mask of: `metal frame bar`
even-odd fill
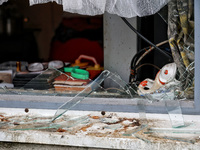
[[[200,27],[199,29],[200,25],[200,1],[198,0],[194,0],[194,10],[195,14],[194,12],[195,26],[195,31],[194,29],[195,33],[195,88],[194,103],[195,109],[193,110],[199,114],[200,112],[200,68],[199,70],[200,64],[200,59],[199,61],[200,55],[200,50],[198,50],[200,47]]]

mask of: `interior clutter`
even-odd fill
[[[2,71],[1,76],[5,75],[5,70],[8,71],[9,80],[2,80],[1,87],[3,87],[7,84],[6,88],[30,88],[44,90],[48,90],[52,84],[47,81],[50,75],[46,75],[44,79],[32,83],[33,80],[48,68],[52,68],[64,71],[66,68],[75,66],[75,71],[79,73],[85,72],[89,73],[90,80],[94,79],[103,69],[103,16],[100,15],[92,17],[62,12],[62,7],[54,3],[43,4],[30,7],[27,0],[20,1],[12,0],[7,1],[0,6],[0,17],[1,21],[0,32],[1,41],[0,45],[2,54],[0,67]],[[71,80],[70,84],[64,84],[67,85],[76,85],[77,81]],[[57,91],[62,84],[55,84],[55,90]],[[48,19],[46,16],[37,16],[42,13],[46,15],[50,15]],[[88,82],[81,78],[81,85]],[[36,17],[37,11],[42,11],[37,15]],[[71,71],[66,73],[71,75]],[[46,32],[52,32],[50,34]],[[59,81],[61,78],[58,78]],[[55,81],[57,81],[56,77]],[[29,83],[29,85],[25,84]]]
[[[30,1],[26,0],[20,1],[10,0],[0,5],[0,18],[1,22],[0,31],[1,62],[0,67],[2,71],[2,76],[8,73],[10,78],[9,82],[2,80],[2,88],[7,84],[7,88],[20,88],[29,87],[34,89],[35,79],[47,69],[51,68],[61,71],[66,77],[62,79],[64,83],[61,83],[61,78],[56,79],[49,83],[50,74],[45,80],[40,80],[46,84],[44,87],[37,85],[36,88],[42,90],[54,87],[56,91],[61,88],[66,89],[67,86],[77,86],[72,78],[76,80],[85,80],[70,75],[75,72],[81,75],[89,74],[89,77],[84,79],[93,81],[104,70],[103,33],[103,15],[86,16],[92,12],[85,12],[86,15],[82,15],[63,12],[62,7],[55,2],[35,5],[32,1],[29,7]],[[122,20],[133,33],[137,35],[137,43],[138,51],[130,61],[130,70],[129,83],[135,91],[138,91],[135,96],[158,95],[162,96],[161,92],[165,95],[169,93],[174,95],[168,99],[194,99],[194,93],[194,27],[193,2],[181,2],[171,1],[164,6],[165,2],[159,6],[161,10],[151,16],[149,10],[144,13],[138,9],[137,29],[131,25],[127,19],[122,15]],[[38,16],[37,12],[39,10],[50,16],[48,19],[46,16]],[[72,67],[74,71],[65,72],[67,67]],[[91,83],[83,81],[82,85]],[[145,2],[142,6],[148,6]],[[65,82],[65,80],[71,80],[70,82]],[[92,3],[87,2],[88,6]],[[104,3],[109,6],[110,3]],[[30,81],[32,84],[27,85]],[[53,87],[53,83],[57,83]],[[77,89],[77,87],[72,88]]]

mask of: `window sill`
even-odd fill
[[[181,141],[173,140],[168,140],[160,138],[151,141],[151,143],[145,142],[144,140],[131,136],[123,137],[119,135],[112,136],[115,130],[110,130],[109,135],[108,133],[102,134],[94,134],[92,135],[88,134],[84,131],[78,131],[73,133],[63,132],[56,132],[36,130],[28,130],[22,131],[20,130],[14,131],[7,129],[0,129],[0,142],[13,142],[22,143],[39,144],[63,146],[85,147],[92,148],[120,149],[157,149],[159,148],[164,150],[166,149],[170,149],[170,147],[174,149],[200,149],[200,144],[198,134],[196,134],[197,139],[195,144],[190,143]],[[169,120],[168,115],[164,114],[147,114],[148,124],[157,128],[163,127],[169,124]],[[24,109],[8,108],[1,108],[0,113],[6,116],[16,116],[14,115],[24,116],[28,114],[24,112]],[[33,115],[46,116],[53,116],[56,110],[48,110],[32,109],[29,111],[29,115]],[[98,116],[102,114],[97,111],[68,111],[66,115],[72,116],[89,115]],[[200,124],[200,116],[184,115],[184,119],[193,124],[191,127],[194,129],[194,124],[198,127]],[[117,117],[137,118],[139,114],[133,113],[116,113]],[[180,134],[180,139],[185,135]],[[107,112],[105,113],[110,114],[114,112]],[[97,133],[99,129],[97,127],[96,131]]]

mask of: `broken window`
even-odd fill
[[[172,140],[193,143],[197,140],[196,135],[200,133],[198,129],[188,127],[181,113],[198,113],[199,84],[194,84],[199,82],[199,71],[195,70],[195,66],[199,64],[198,58],[199,52],[195,51],[195,45],[199,45],[199,42],[194,42],[194,32],[195,30],[195,41],[199,41],[199,29],[194,30],[194,24],[199,24],[200,20],[194,20],[200,13],[194,14],[194,3],[191,1],[177,1],[173,0],[168,3],[167,15],[163,12],[159,12],[160,17],[167,23],[168,31],[167,40],[152,47],[148,46],[138,52],[134,57],[131,67],[130,83],[126,83],[120,76],[107,70],[95,70],[93,66],[93,71],[94,79],[90,78],[91,69],[85,69],[74,66],[62,66],[63,64],[59,62],[52,62],[51,67],[44,66],[48,64],[38,63],[31,64],[28,69],[33,72],[37,70],[39,72],[23,74],[22,72],[17,73],[18,78],[30,77],[30,80],[18,88],[14,88],[5,86],[0,90],[2,98],[5,99],[4,94],[12,98],[14,97],[26,95],[26,100],[32,96],[30,101],[39,95],[40,102],[47,96],[47,98],[53,97],[53,105],[60,97],[64,97],[61,102],[56,105],[57,110],[52,118],[22,118],[21,122],[16,122],[16,118],[11,118],[11,122],[7,122],[1,115],[3,121],[0,125],[1,129],[8,125],[13,130],[26,130],[51,129],[60,132],[70,131],[74,128],[84,131],[91,131],[94,126],[90,124],[94,119],[98,119],[98,125],[100,132],[106,132],[110,130],[120,131],[120,136],[133,136],[146,142],[151,142],[149,134],[154,138],[161,138],[167,140]],[[89,109],[97,104],[94,110],[105,103],[99,110],[106,109],[110,111],[116,110],[121,111],[138,112],[139,116],[139,121],[135,119],[131,120],[127,118],[118,118],[115,116],[100,117],[96,116],[85,116],[74,118],[65,117],[58,121],[57,119],[70,109],[74,108],[87,98],[92,99],[91,105],[84,106]],[[159,113],[164,110],[168,113],[173,129],[164,127],[160,128],[149,127],[146,118],[145,112],[154,112]],[[156,57],[165,56],[167,57],[165,64],[162,59],[156,63],[156,61],[146,62],[140,61],[154,53],[164,51]],[[145,74],[150,78],[140,76],[142,73],[141,69],[145,66],[150,66],[155,69]],[[44,105],[50,106],[50,100],[44,101]],[[180,138],[180,134],[187,134],[187,138]],[[119,97],[121,104],[114,104]],[[163,106],[155,105],[159,103],[163,103]],[[195,1],[198,5],[197,10],[199,10],[199,2]],[[123,128],[128,128],[129,130],[124,131]],[[3,73],[11,74],[9,71]],[[21,62],[21,69],[24,64]],[[98,69],[98,64],[94,63]],[[192,103],[192,107],[187,105]],[[55,68],[60,65],[63,67]],[[128,104],[124,105],[125,100]],[[12,104],[17,103],[14,100]],[[39,105],[43,103],[39,103],[36,107]],[[113,105],[116,109],[112,108]]]
[[[193,1],[184,2],[176,1],[163,1],[155,10],[149,9],[158,4],[151,3],[146,11],[144,15],[154,14],[156,10],[158,16],[160,17],[167,27],[166,31],[162,31],[167,35],[165,40],[155,45],[151,45],[147,42],[147,46],[143,47],[143,44],[140,45],[140,49],[133,58],[131,64],[131,69],[130,82],[121,86],[124,81],[121,79],[116,82],[103,81],[103,85],[100,85],[101,88],[96,89],[91,93],[81,96],[82,97],[88,96],[94,98],[115,98],[126,99],[139,98],[147,100],[147,102],[161,102],[167,100],[174,100],[179,101],[174,106],[178,108],[180,103],[183,101],[184,105],[187,105],[188,99],[193,105],[194,97],[194,88],[195,84],[194,75],[195,65],[194,44],[194,5]],[[7,85],[0,89],[1,94],[18,95],[29,95],[34,96],[38,95],[43,96],[70,97],[76,97],[80,92],[86,90],[87,92],[88,85],[92,84],[98,76],[101,76],[101,72],[104,70],[92,57],[81,55],[78,64],[80,64],[80,60],[87,58],[93,61],[94,66],[82,69],[80,65],[78,68],[63,63],[59,61],[53,61],[48,63],[38,63],[28,64],[25,62],[9,62],[1,64],[1,68],[12,68],[16,69],[16,65],[21,68],[21,71],[15,72],[13,77],[13,72],[6,72],[10,78]],[[9,83],[12,78],[16,85],[14,88]],[[147,6],[148,3],[142,4],[142,2],[137,2],[138,6]],[[135,92],[128,94],[129,86]],[[117,2],[114,9],[116,9],[119,5]],[[158,13],[158,8],[162,8]],[[143,16],[143,12],[141,14],[137,16]],[[163,6],[167,3],[169,4],[164,7]],[[137,105],[137,102],[132,102],[136,105]],[[120,67],[117,71],[120,72]],[[76,102],[80,100],[77,98]],[[128,84],[128,89],[126,89]],[[168,105],[172,104],[163,104]]]
[[[132,60],[131,65],[131,69],[130,82],[134,84],[139,84],[139,94],[142,95],[147,94],[151,94],[151,96],[158,96],[158,99],[162,99],[162,93],[170,93],[170,88],[176,88],[172,90],[175,94],[179,93],[177,99],[194,99],[194,12],[193,1],[186,2],[170,1],[167,6],[156,15],[140,19],[141,23],[138,25],[142,25],[140,31],[147,35],[151,40],[159,43],[157,44],[158,48],[152,47],[145,47],[139,50]],[[141,41],[140,39],[139,44],[140,48],[145,45],[149,45],[145,40]],[[157,27],[159,21],[164,27]],[[171,92],[172,99],[176,99],[173,97]],[[148,32],[149,30],[149,34],[144,32]],[[148,20],[148,24],[144,25],[146,24]],[[152,33],[151,28],[153,31]]]

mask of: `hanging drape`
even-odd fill
[[[180,80],[182,91],[183,89],[185,93],[187,98],[193,98],[194,96],[194,0],[171,0],[168,5],[168,32],[169,42],[172,53],[174,60],[178,67],[178,70],[180,74]]]
[[[115,14],[122,17],[126,17],[128,18],[138,16],[145,16],[154,14],[159,11],[162,7],[166,5],[170,0],[29,0],[30,6],[33,5],[42,3],[53,2],[63,5],[63,11],[74,13],[76,13],[86,15],[91,15],[91,16],[103,14],[103,13],[107,12],[111,14]],[[7,0],[0,0],[0,5],[4,2],[9,1]]]

